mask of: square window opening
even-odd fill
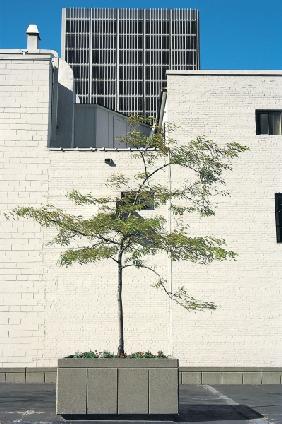
[[[282,133],[282,110],[256,110],[256,135],[281,135]]]

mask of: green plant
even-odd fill
[[[91,351],[91,350],[88,352],[76,352],[74,353],[76,354],[70,355],[66,358],[85,358],[89,359],[104,358],[111,358],[115,357],[114,353],[112,353],[108,351],[104,351],[100,352],[97,350]]]
[[[236,258],[234,251],[226,250],[224,240],[210,236],[195,236],[190,234],[189,225],[183,223],[181,217],[185,214],[197,212],[204,216],[214,215],[214,209],[211,200],[216,194],[227,195],[225,191],[219,189],[224,183],[223,172],[231,169],[231,161],[247,148],[236,143],[230,143],[220,146],[204,137],[199,137],[179,146],[171,137],[171,128],[166,134],[161,127],[148,137],[136,130],[138,119],[134,118],[132,122],[132,130],[123,140],[127,145],[136,150],[133,154],[133,159],[140,162],[143,170],[132,179],[125,174],[113,174],[108,183],[114,192],[133,193],[116,201],[115,196],[103,197],[73,191],[66,196],[76,204],[93,206],[95,213],[90,217],[77,216],[51,205],[39,207],[18,207],[9,216],[35,219],[42,227],[54,227],[58,230],[53,243],[63,246],[65,250],[60,257],[60,265],[69,266],[74,263],[85,264],[105,260],[113,261],[117,269],[117,277],[119,337],[117,356],[125,357],[122,291],[124,274],[130,267],[150,271],[156,278],[154,286],[161,289],[171,300],[188,310],[201,311],[207,309],[213,310],[217,307],[213,302],[196,300],[183,285],[174,292],[170,290],[166,280],[149,260],[157,254],[163,253],[169,256],[172,261],[189,261],[202,264]],[[171,214],[177,216],[177,225],[173,228],[163,215],[158,213],[158,209],[166,205]],[[173,170],[184,175],[182,183],[177,187],[172,187],[170,176]],[[141,211],[153,203],[155,210],[150,216],[141,215]],[[88,357],[99,357],[98,352],[83,353]],[[166,182],[161,183],[159,177],[168,171]],[[73,242],[81,240],[81,247],[75,247]],[[151,352],[142,354],[150,358]]]
[[[112,352],[104,351],[100,352],[96,350],[92,351],[91,350],[88,352],[75,352],[75,354],[67,356],[67,358],[85,358],[89,359],[108,358],[115,358],[119,357],[118,354],[110,353]],[[151,353],[150,351],[144,352],[139,351],[141,352],[135,352],[133,353],[128,355],[124,354],[124,357],[135,359],[157,358],[167,358],[167,357],[162,351],[158,351],[156,355]]]
[[[162,351],[158,351],[156,355],[153,354],[149,351],[145,351],[147,352],[135,352],[127,356],[130,358],[142,359],[145,358],[167,358],[167,357]]]

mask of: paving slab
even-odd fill
[[[212,385],[184,385],[180,387],[180,414],[177,419],[168,421],[161,417],[136,419],[138,418],[133,416],[117,420],[111,419],[104,420],[91,417],[88,421],[83,417],[76,417],[77,419],[64,418],[55,414],[55,384],[0,384],[0,424],[88,424],[92,422],[98,424],[126,423],[139,424],[144,423],[151,424],[159,422],[170,424],[174,422],[178,423],[227,424],[282,424],[282,385]]]

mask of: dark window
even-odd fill
[[[197,23],[196,21],[192,21],[191,24],[191,28],[190,26],[191,30],[192,35],[193,34],[197,34]]]
[[[162,64],[165,65],[169,65],[169,52],[167,51],[162,51]]]
[[[66,46],[70,48],[76,47],[75,46],[75,36],[71,34],[67,34],[66,37]]]
[[[142,49],[143,47],[143,36],[141,35],[140,37],[140,34],[137,38],[137,45],[139,49]]]
[[[185,58],[187,66],[188,65],[194,63],[196,63],[196,54],[194,52],[186,51]]]
[[[138,79],[142,79],[143,77],[143,67],[139,66],[137,69],[137,73]]]
[[[151,103],[151,99],[150,97],[146,97],[145,100],[145,105],[146,111],[150,111],[151,107],[150,109]]]
[[[192,50],[196,49],[196,37],[188,36],[187,35],[186,41],[187,45],[187,49],[192,49]]]
[[[142,112],[144,107],[143,104],[143,98],[138,98],[138,111],[141,112]]]
[[[143,21],[138,21],[138,32],[141,33],[143,32]]]
[[[105,98],[101,96],[99,97],[97,97],[96,103],[101,106],[105,106]]]
[[[256,134],[259,135],[265,134],[272,135],[280,135],[282,134],[281,130],[282,118],[282,111],[280,110],[257,110],[256,113]]]
[[[93,94],[103,95],[105,90],[104,87],[104,81],[98,80],[94,80],[93,83],[93,87],[92,85],[93,90]],[[109,85],[111,85],[107,82],[108,89],[110,88]]]
[[[169,36],[167,36],[163,35],[162,38],[162,50],[168,50],[170,46],[169,45],[170,41]]]
[[[80,78],[81,68],[78,64],[77,66],[74,66],[72,67],[73,71],[73,75],[75,79]]]
[[[138,51],[138,58],[137,62],[138,64],[142,64],[143,62],[143,52],[142,51]]]
[[[73,31],[72,28],[72,21],[68,20],[66,20],[66,32],[69,33],[67,32],[71,32]]]
[[[151,22],[147,20],[146,20],[145,24],[145,28],[146,34],[150,34],[151,32]]]
[[[162,79],[165,80],[166,80],[166,71],[170,68],[167,66],[163,66],[162,69]]]
[[[275,212],[276,230],[277,243],[282,243],[282,193],[276,193],[275,196]]]
[[[151,71],[150,73],[150,68],[151,67],[147,66],[145,68],[145,77],[148,81],[150,79]],[[146,88],[147,90],[147,87]]]
[[[119,101],[119,106],[120,110],[126,110],[127,104],[127,99],[121,98],[120,96]],[[120,92],[122,88],[122,85],[120,82]]]
[[[163,21],[162,24],[162,32],[166,34],[169,34],[170,28],[170,22],[168,21]]]

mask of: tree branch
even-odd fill
[[[197,300],[193,297],[189,295],[182,286],[178,291],[174,293],[168,290],[165,285],[166,280],[162,278],[160,274],[153,268],[145,265],[141,263],[137,268],[143,268],[148,270],[154,273],[159,279],[158,283],[154,286],[158,288],[161,287],[167,296],[174,302],[188,310],[195,310],[202,311],[206,309],[215,310],[217,306],[212,302],[201,302]],[[133,264],[125,266],[135,266]]]

